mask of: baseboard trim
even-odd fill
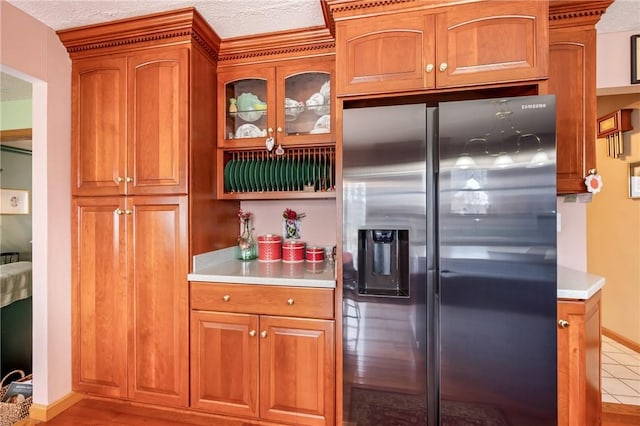
[[[606,336],[619,343],[639,353],[640,353],[640,344],[617,333],[609,329],[602,327],[601,329],[601,333]]]
[[[85,394],[72,392],[68,394],[48,405],[36,404],[32,404],[29,411],[29,418],[38,421],[47,422],[79,401],[85,398]]]

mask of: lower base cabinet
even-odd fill
[[[578,300],[562,299],[558,300],[558,426],[572,426],[577,425],[592,426],[601,424],[601,384],[600,375],[601,355],[600,291],[587,300]]]
[[[229,416],[265,420],[286,424],[316,426],[334,424],[335,408],[335,322],[331,319],[308,318],[262,314],[258,308],[255,313],[228,312],[193,309],[198,303],[192,287],[191,336],[191,407]],[[222,301],[237,300],[233,287],[248,287],[241,285],[231,285],[228,291],[211,296]],[[280,302],[285,306],[294,306],[296,298],[286,294],[286,289],[279,288],[274,291],[282,294],[285,298]],[[278,303],[278,297],[268,297],[254,300],[268,300],[269,305]],[[207,292],[206,286],[212,288],[217,285],[199,284],[200,290]],[[240,305],[230,306],[232,310],[241,310]],[[291,313],[297,314],[302,311],[296,307]]]

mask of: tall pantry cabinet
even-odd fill
[[[192,7],[175,11],[62,31],[58,33],[72,60],[72,300],[73,388],[77,391],[158,404],[187,407],[189,403],[189,314],[187,277],[191,256],[233,244],[237,235],[236,222],[237,202],[215,201],[216,62],[220,39]]]

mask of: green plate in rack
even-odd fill
[[[290,167],[290,160],[285,158],[286,159],[283,159],[282,173],[283,179],[283,190],[287,191],[290,190],[290,183],[289,179]]]
[[[240,160],[238,169],[237,174],[239,190],[241,192],[245,192],[246,190],[245,177],[245,172],[246,162],[243,158],[243,160]]]
[[[231,189],[230,176],[230,172],[232,161],[228,161],[224,168],[224,191],[228,193]]]
[[[254,164],[254,160],[248,160],[247,163],[245,170],[245,179],[247,187],[247,191],[252,192],[256,191],[255,190],[255,182],[253,176]]]
[[[256,164],[254,172],[254,179],[256,183],[256,191],[260,191],[259,192],[263,191],[262,186],[261,173],[261,169],[263,164],[263,160],[262,159],[259,159],[255,160]]]
[[[235,180],[235,172],[236,162],[235,160],[231,160],[228,164],[230,165],[229,172],[230,191],[232,192],[236,192],[237,188]]]
[[[275,177],[275,172],[277,161],[274,157],[270,159],[269,170],[269,176],[268,176],[270,188],[271,191],[276,191],[277,189],[277,183]]]
[[[282,189],[281,168],[281,157],[277,157],[274,166],[274,174],[275,190],[277,191],[281,191]]]
[[[256,171],[258,164],[257,160],[253,159],[252,161],[251,159],[250,170],[250,177],[251,187],[254,192],[258,191],[258,184],[256,178]]]

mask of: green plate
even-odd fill
[[[282,189],[282,176],[281,178],[282,162],[281,157],[277,157],[274,166],[274,174],[275,190],[277,191],[281,191]]]
[[[254,172],[254,179],[256,183],[256,190],[260,192],[263,191],[261,176],[261,169],[263,165],[263,161],[262,159],[258,159],[257,161],[256,159],[256,166]]]
[[[236,176],[238,180],[238,191],[243,192],[245,191],[244,178],[244,170],[245,164],[246,164],[244,160],[240,160],[240,162],[238,165],[238,171],[236,174]]]
[[[235,173],[236,161],[232,159],[229,163],[230,167],[229,172],[230,192],[235,192],[237,191],[237,187],[235,179]]]
[[[289,189],[288,176],[288,160],[283,158],[281,172],[282,186],[282,190],[286,191],[287,190]]]
[[[232,161],[230,161],[225,165],[224,170],[224,190],[226,193],[230,192],[231,188],[230,179],[230,172]]]
[[[277,190],[276,174],[277,158],[272,158],[270,159],[269,172],[269,184],[272,192]]]
[[[256,190],[256,184],[254,175],[255,169],[255,160],[249,160],[247,166],[246,172],[245,174],[247,181],[248,187],[248,191],[255,192]]]

